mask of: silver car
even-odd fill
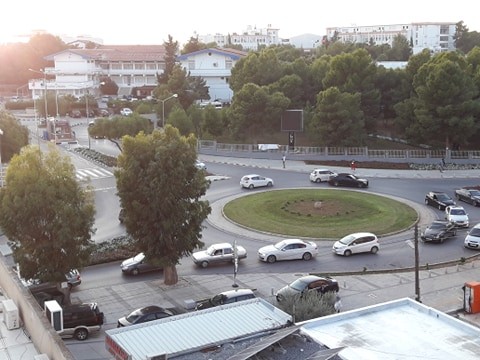
[[[229,243],[222,243],[218,244],[214,244],[210,246],[205,250],[196,252],[191,255],[195,264],[204,268],[205,268],[210,264],[229,262],[234,262],[234,247]],[[238,260],[243,259],[247,257],[247,252],[245,248],[237,245],[236,247]]]
[[[252,188],[259,187],[270,187],[274,185],[274,183],[272,179],[255,174],[249,174],[251,175],[246,175],[241,178],[240,185],[243,188],[254,189]]]

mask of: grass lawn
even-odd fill
[[[417,212],[406,204],[381,196],[354,191],[328,189],[297,189],[295,190],[275,190],[255,193],[230,201],[224,208],[224,213],[227,218],[239,224],[257,230],[296,237],[305,237],[327,239],[333,239],[342,237],[350,233],[363,231],[372,232],[379,236],[398,231],[412,226],[417,219]]]

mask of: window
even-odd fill
[[[133,70],[133,64],[130,63],[126,63],[123,65],[123,69],[126,70]]]
[[[188,69],[191,70],[195,70],[195,61],[193,60],[188,60]]]
[[[154,63],[147,63],[146,65],[146,69],[149,70],[156,70],[157,68],[156,64]]]
[[[145,64],[141,63],[136,63],[134,64],[135,70],[144,70],[145,68]]]

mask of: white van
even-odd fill
[[[379,244],[377,236],[372,233],[364,232],[354,233],[346,236],[334,243],[332,250],[337,255],[349,256],[355,253],[369,252],[373,254],[377,253],[379,249]]]

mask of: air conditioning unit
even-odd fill
[[[44,306],[45,313],[53,328],[57,331],[62,331],[63,329],[63,310],[56,300],[52,300],[48,301],[45,301]]]
[[[20,325],[20,319],[18,309],[13,300],[9,299],[2,301],[3,312],[4,316],[4,322],[6,325],[7,329],[11,330],[14,329],[18,329]]]

